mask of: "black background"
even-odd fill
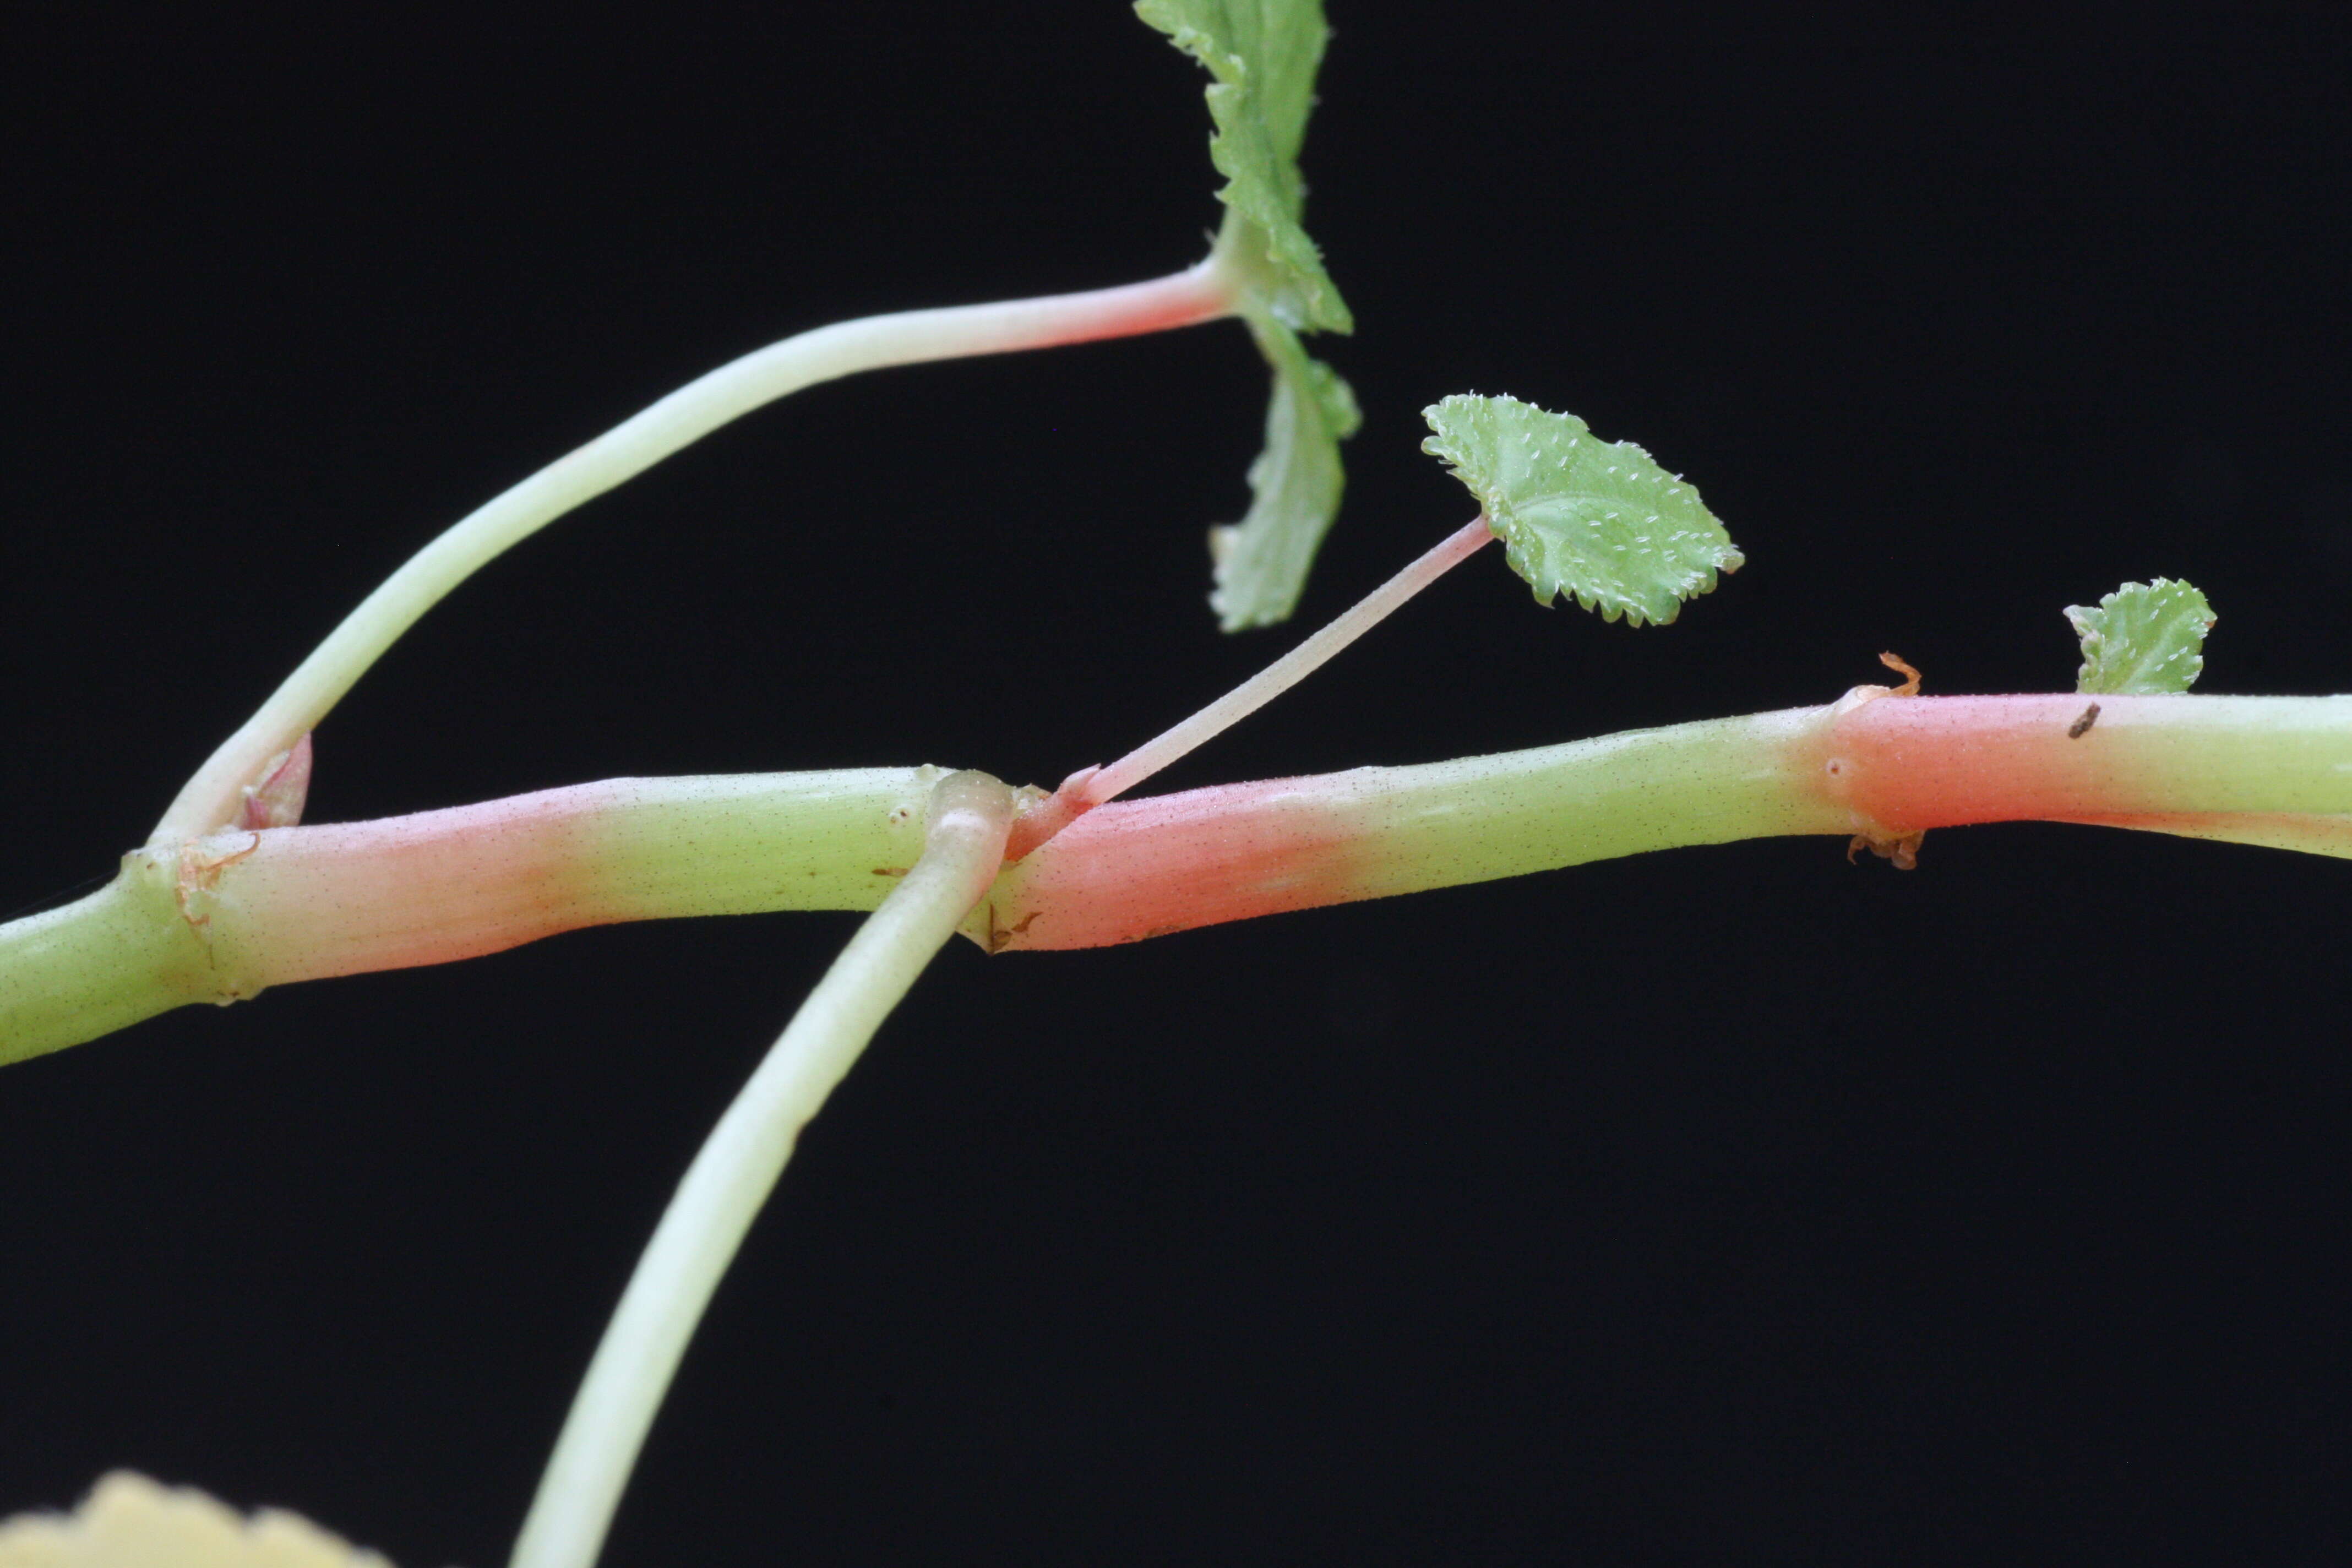
[[[1936,834],[1910,876],[1811,838],[1693,850],[1070,955],[945,954],[813,1130],[697,1342],[614,1531],[610,1563],[2151,1559],[2338,1563],[2352,1552],[2352,1083],[2341,862],[2116,832],[2021,825]],[[1341,8],[1308,155],[1312,226],[1362,326],[1320,344],[1363,399],[1348,502],[1300,616],[1317,624],[1465,518],[1465,498],[1418,448],[1421,405],[1470,388],[1571,408],[1697,481],[1751,564],[1663,631],[1537,611],[1496,559],[1473,562],[1313,682],[1165,778],[1165,785],[1448,756],[1833,698],[1897,648],[1941,691],[2070,689],[2075,656],[2060,608],[2158,573],[2197,581],[2221,611],[2204,690],[2352,691],[2347,11],[2317,6],[2212,24],[1966,11],[1928,29],[1508,5]],[[1188,264],[1216,221],[1197,69],[1116,5],[896,4],[572,18],[89,16],[16,43],[0,695],[6,907],[108,872],[197,763],[352,603],[446,521],[699,371],[790,331],[864,312],[1119,283]],[[116,1464],[309,1512],[413,1568],[499,1563],[595,1334],[677,1172],[853,919],[784,915],[587,931],[465,965],[289,987],[233,1010],[189,1009],[0,1078],[0,1510],[67,1502]],[[1204,609],[1203,525],[1239,515],[1265,389],[1245,334],[1234,328],[865,376],[763,410],[521,546],[432,613],[321,729],[310,820],[375,816],[605,776],[939,762],[1042,783],[1119,752],[1265,662],[1297,632],[1221,638]]]

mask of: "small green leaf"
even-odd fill
[[[2079,637],[2084,660],[2078,674],[2077,691],[2088,694],[2157,694],[2186,692],[2202,672],[2201,643],[2217,618],[2201,592],[2185,582],[2158,578],[2147,584],[2129,583],[2102,598],[2097,607],[2070,606],[2063,612]]]
[[[1265,448],[1249,471],[1254,500],[1242,522],[1211,529],[1215,584],[1210,600],[1227,632],[1284,621],[1296,606],[1314,556],[1337,511],[1344,481],[1337,444],[1353,433],[1360,420],[1352,394],[1336,372],[1306,353],[1297,334],[1310,331],[1350,331],[1353,320],[1301,224],[1305,189],[1297,163],[1313,100],[1314,80],[1328,35],[1319,0],[1137,0],[1137,14],[1205,66],[1215,79],[1205,91],[1213,119],[1212,159],[1228,182],[1218,194],[1227,209],[1214,252],[1239,289],[1237,306],[1274,373]]]
[[[1663,469],[1638,445],[1601,442],[1574,416],[1549,413],[1513,398],[1456,395],[1423,411],[1434,433],[1423,450],[1444,459],[1478,499],[1491,529],[1507,542],[1508,563],[1533,588],[1541,605],[1565,593],[1613,623],[1622,614],[1632,625],[1675,620],[1683,600],[1714,589],[1717,572],[1735,572],[1745,561],[1719,521],[1703,506],[1695,487]]]
[[[1241,523],[1212,527],[1209,540],[1215,572],[1211,604],[1227,632],[1285,621],[1296,606],[1314,556],[1337,511],[1344,480],[1337,443],[1356,432],[1361,417],[1347,382],[1303,351],[1295,333],[1277,321],[1252,316],[1249,323],[1274,371],[1263,451],[1248,469],[1254,501]]]

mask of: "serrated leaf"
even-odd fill
[[[1564,593],[1612,623],[1622,615],[1632,624],[1672,622],[1683,600],[1714,589],[1719,572],[1735,572],[1745,560],[1690,484],[1661,468],[1643,448],[1630,442],[1601,442],[1574,416],[1550,413],[1514,398],[1456,395],[1423,411],[1433,432],[1423,450],[1442,458],[1477,497],[1490,527],[1505,542],[1509,563],[1532,587],[1541,605]]]
[[[2148,584],[2129,583],[2102,598],[2097,607],[2070,606],[2063,612],[2079,637],[2084,660],[2078,674],[2077,691],[2087,694],[2158,694],[2186,692],[2202,672],[2201,643],[2217,618],[2201,592],[2185,582],[2158,578]]]
[[[1281,622],[1294,611],[1314,556],[1337,511],[1345,479],[1337,444],[1359,428],[1360,415],[1349,387],[1333,370],[1307,355],[1290,329],[1271,319],[1253,318],[1249,323],[1274,371],[1264,449],[1248,470],[1254,502],[1241,523],[1212,527],[1209,534],[1215,579],[1210,601],[1226,632]]]
[[[1328,35],[1319,0],[1137,0],[1137,15],[1204,65],[1215,79],[1205,91],[1214,127],[1210,148],[1213,163],[1228,183],[1218,194],[1229,213],[1217,247],[1249,267],[1276,318],[1295,330],[1352,331],[1351,318],[1301,224],[1305,188],[1297,163],[1313,101],[1313,85]]]
[[[1274,373],[1264,450],[1249,469],[1253,503],[1241,522],[1210,530],[1214,582],[1210,600],[1225,632],[1279,623],[1294,611],[1313,559],[1338,510],[1344,477],[1337,446],[1360,423],[1353,395],[1337,373],[1305,353],[1297,335],[1304,331],[1352,331],[1352,318],[1301,223],[1305,189],[1297,163],[1313,100],[1313,85],[1328,37],[1319,0],[1138,0],[1137,14],[1207,68],[1214,79],[1205,92],[1213,120],[1212,159],[1227,182],[1218,194],[1227,211],[1214,251],[1241,290],[1237,306]]]

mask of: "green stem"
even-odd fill
[[[797,1138],[887,1016],[991,884],[1013,815],[1011,791],[986,774],[962,773],[946,778],[932,795],[922,854],[829,969],[698,1153],[637,1266],[579,1391],[510,1559],[513,1568],[586,1568],[593,1563],[653,1417],[716,1286],[793,1152]]]
[[[783,340],[712,371],[518,484],[447,529],[362,602],[191,779],[150,836],[150,845],[177,846],[236,821],[247,786],[257,783],[266,763],[312,730],[373,662],[426,611],[481,566],[552,521],[746,413],[808,385],[867,369],[1083,342],[1196,324],[1231,312],[1234,285],[1215,257],[1181,273],[1140,284],[1054,297],[887,314],[825,326]]]
[[[174,867],[161,858],[134,853],[113,881],[88,898],[0,926],[0,1065],[92,1039],[183,1005],[202,1001],[228,1002],[248,993],[220,977],[197,931],[183,919],[174,900]]]
[[[580,927],[644,919],[796,909],[872,910],[919,853],[924,806],[943,769],[904,768],[604,781],[438,811],[356,823],[222,831],[178,847],[135,851],[109,888],[68,906],[0,926],[0,1064],[80,1043],[181,1005],[250,998],[269,984],[477,957]]]

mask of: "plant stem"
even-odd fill
[[[1252,714],[1314,672],[1434,581],[1495,537],[1482,514],[1434,546],[1280,658],[1223,696],[1110,764],[1075,773],[1049,799],[1024,812],[1008,853],[1014,861],[1024,858],[1083,814],[1114,799]]]
[[[258,985],[443,962],[493,952],[568,930],[635,920],[787,909],[874,909],[920,854],[926,802],[945,770],[918,768],[608,781],[376,821],[213,835],[198,844],[226,853],[250,843],[252,852],[224,867],[204,899],[207,934],[219,963]]]
[[[0,925],[0,1063],[11,1062],[89,1040],[191,1002],[235,999],[219,992],[201,938],[178,914],[170,869],[134,853],[116,879],[96,892],[61,907]]]
[[[136,850],[107,889],[65,907],[0,925],[0,1064],[80,1043],[182,1005],[247,999],[270,984],[474,957],[582,927],[631,920],[789,909],[872,910],[920,852],[923,808],[943,769],[911,768],[608,781],[358,824],[222,830],[182,847]]]
[[[2050,695],[1883,699],[1840,709],[1834,724],[1835,755],[1824,763],[1832,792],[1895,835],[1970,823],[2178,814],[2338,814],[2352,810],[2352,698]],[[2078,736],[2074,728],[2094,700],[2101,711]]]
[[[2088,699],[2053,696],[1890,697],[1646,730],[1502,755],[1223,786],[1102,806],[1008,870],[968,932],[996,950],[1077,948],[1135,941],[1201,925],[1511,876],[1645,851],[1779,834],[1861,835],[1886,841],[1932,827],[2021,819],[2084,820],[2352,856],[2352,698],[2104,697],[2095,729],[2069,735]]]
[[[1234,285],[1215,257],[1178,274],[1135,285],[1044,298],[880,315],[817,328],[747,354],[700,377],[518,484],[446,530],[356,607],[192,777],[151,835],[149,844],[176,847],[236,820],[246,785],[256,784],[265,763],[310,731],[373,662],[435,604],[488,562],[562,515],[730,421],[793,391],[856,372],[899,364],[1067,344],[1196,324],[1231,313]]]
[[[1936,826],[2030,818],[2103,824],[2352,857],[2352,698],[2105,697],[2095,726],[2074,735],[2087,699],[2069,695],[1939,698],[1851,695],[1837,704],[1641,731],[1501,755],[1232,784],[1100,807],[1003,873],[969,933],[992,949],[1088,947],[1275,912],[1533,872],[1646,850],[1776,834],[1864,835],[1885,842]],[[133,853],[116,885],[78,903],[0,927],[0,1063],[77,1043],[188,1001],[229,1001],[290,980],[453,960],[605,921],[769,910],[872,908],[915,857],[921,804],[938,770],[883,770],[608,782],[370,823],[224,831],[174,851]]]
[[[1641,731],[1550,747],[1408,767],[1364,767],[1336,773],[1226,785],[1101,806],[1006,871],[992,893],[985,929],[976,916],[967,931],[996,950],[1078,948],[1131,942],[1213,923],[1534,872],[1642,851],[1781,834],[1852,834],[1853,812],[1827,796],[1817,780],[1832,710],[1815,707]]]
[[[719,1279],[792,1153],[798,1136],[895,1005],[988,888],[1000,860],[1013,810],[1011,791],[983,773],[950,774],[932,795],[922,854],[828,970],[698,1153],[640,1261],[579,1390],[510,1560],[514,1568],[586,1568],[594,1562],[643,1440],[693,1331]]]

